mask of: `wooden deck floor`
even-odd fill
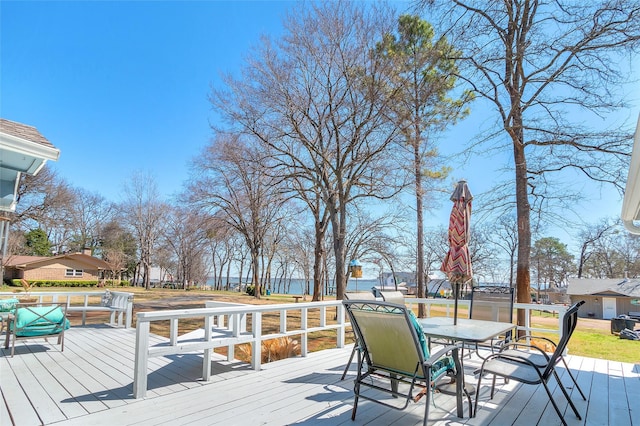
[[[132,396],[134,330],[89,326],[74,327],[67,332],[64,351],[41,340],[18,342],[15,357],[11,358],[8,350],[0,349],[0,389],[3,400],[0,406],[0,424],[24,426],[45,424],[68,425],[263,425],[342,425],[408,425],[421,424],[425,402],[413,404],[405,411],[389,410],[372,402],[360,401],[355,423],[350,418],[353,401],[351,375],[341,382],[340,377],[352,347],[325,350],[308,356],[265,364],[260,372],[252,371],[247,364],[227,362],[221,358],[213,363],[214,373],[211,382],[199,382],[202,356],[193,354],[152,359],[149,368],[149,390],[146,399],[135,400]],[[640,425],[640,365],[569,356],[570,366],[588,398],[585,402],[577,395],[573,398],[584,418],[579,422],[569,409],[565,418],[570,425]],[[542,388],[512,383],[502,384],[493,400],[488,400],[488,385],[480,390],[480,405],[477,417],[460,419],[455,416],[454,397],[437,393],[430,415],[430,425],[466,424],[471,425],[552,425],[560,423]],[[477,358],[465,359],[468,380],[475,384],[472,372],[478,365]],[[568,403],[558,394],[557,399],[566,411]],[[465,401],[465,417],[469,411]]]

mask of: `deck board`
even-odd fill
[[[417,425],[422,423],[424,400],[417,404],[411,403],[406,411],[397,411],[363,400],[359,402],[356,420],[352,423],[354,363],[344,381],[339,380],[352,346],[312,353],[303,358],[295,358],[264,364],[260,371],[253,371],[249,365],[238,361],[228,362],[225,357],[215,354],[210,382],[201,381],[202,355],[191,353],[149,359],[149,390],[146,398],[135,400],[132,395],[135,331],[119,328],[88,326],[67,330],[64,353],[57,346],[43,341],[21,341],[16,345],[16,357],[10,358],[10,351],[0,349],[0,390],[3,400],[0,410],[0,424],[25,426],[36,425],[201,425],[256,424],[279,425]],[[567,361],[589,401],[583,401],[563,367],[557,370],[584,420],[577,420],[556,385],[552,385],[554,396],[559,402],[569,425],[615,424],[640,426],[640,411],[636,403],[640,390],[640,365],[568,356]],[[430,425],[533,425],[556,425],[560,423],[542,387],[525,385],[512,381],[506,385],[499,378],[494,399],[489,399],[491,379],[482,381],[477,417],[468,419],[468,403],[464,402],[465,417],[460,419],[455,416],[455,398],[442,394],[435,394],[436,406],[430,406]],[[475,356],[464,360],[467,380],[477,386],[473,372],[481,363]],[[151,336],[158,343],[167,339]]]

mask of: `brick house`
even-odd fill
[[[27,281],[42,280],[75,280],[82,281],[99,280],[104,278],[104,272],[112,270],[111,264],[88,254],[78,253],[66,254],[51,257],[29,256],[10,256],[4,264],[4,279],[26,279]]]

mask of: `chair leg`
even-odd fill
[[[578,411],[576,407],[562,383],[557,373],[554,368],[553,373],[558,383],[559,387],[572,408],[578,420],[581,420],[581,416]]]
[[[353,360],[353,358],[358,346],[357,342],[355,342],[354,346],[349,358],[348,362],[345,367],[345,368],[341,377],[341,380],[345,380],[344,379]]]
[[[557,404],[554,399],[552,394],[545,381],[542,381],[542,384],[551,402],[563,425],[563,426],[567,426],[567,424]],[[561,384],[560,383],[560,387],[563,388]],[[577,417],[580,419],[580,416]]]
[[[353,421],[355,420],[358,403],[359,397],[359,393],[360,387],[359,382],[359,378],[355,380],[354,389],[354,402],[352,411],[351,420]],[[360,375],[360,373],[358,370],[358,375]]]
[[[475,400],[473,408],[471,417],[475,417],[477,413],[479,396],[481,387],[481,383],[483,375],[483,369],[481,368],[478,379],[478,383],[477,383]]]
[[[567,372],[574,383],[579,392],[583,399],[584,400],[586,401],[586,398],[583,392],[577,382],[577,381],[571,372],[563,356],[561,359],[567,371]]]

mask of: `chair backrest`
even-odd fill
[[[383,301],[396,304],[404,305],[405,303],[405,297],[403,293],[399,291],[384,291],[380,293],[383,300]]]
[[[373,301],[369,302],[342,300],[351,321],[351,325],[355,332],[361,345],[366,362],[372,368],[412,376],[417,372],[420,377],[425,377],[426,371],[420,368],[424,363],[424,350],[420,344],[415,325],[412,321],[406,307],[386,302]]]
[[[505,322],[512,322],[513,318],[514,293],[513,288],[504,286],[475,286],[472,290],[471,306],[469,316],[472,319]]]
[[[586,302],[582,300],[569,307],[563,316],[562,322],[563,324],[563,333],[558,343],[554,352],[551,356],[543,374],[543,378],[546,380],[551,374],[556,363],[559,362],[560,358],[564,353],[571,337],[577,325],[578,317],[578,308]]]
[[[66,316],[66,303],[60,303],[43,304],[37,303],[33,304],[29,303],[18,303],[16,307],[12,324],[12,329],[15,335],[19,337],[31,337],[58,334],[69,328],[69,322]]]
[[[344,293],[344,299],[347,300],[376,300],[376,299],[375,295],[371,292],[353,292],[349,293]]]

